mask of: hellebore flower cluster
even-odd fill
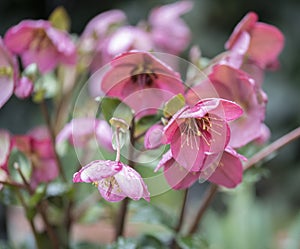
[[[44,220],[45,228],[51,240],[58,226],[69,228],[83,209],[80,202],[89,205],[81,195],[85,184],[74,185],[70,183],[92,183],[105,201],[116,202],[129,198],[136,201],[142,199],[148,202],[153,195],[151,182],[141,176],[146,172],[155,176],[161,169],[169,189],[188,189],[196,182],[207,181],[226,188],[235,188],[243,179],[243,161],[248,160],[242,155],[248,146],[265,143],[271,134],[264,122],[268,97],[262,88],[264,70],[279,68],[278,57],[284,45],[284,37],[276,27],[259,22],[256,13],[249,12],[236,27],[226,43],[224,52],[211,59],[203,58],[199,49],[193,47],[190,52],[193,64],[176,57],[188,47],[192,33],[181,16],[193,8],[192,2],[185,0],[158,7],[151,11],[147,21],[140,22],[135,26],[128,24],[126,15],[120,10],[111,10],[100,14],[89,22],[81,35],[71,35],[54,20],[25,20],[10,28],[0,40],[0,110],[14,93],[20,99],[32,97],[33,102],[40,107],[47,126],[40,126],[18,135],[4,129],[0,129],[0,190],[7,185],[18,193],[27,193],[21,200],[33,227],[36,214]],[[67,208],[61,213],[67,217],[59,221],[46,220],[60,208]],[[125,200],[122,213],[120,230],[125,216],[127,201]],[[28,174],[22,175],[23,165],[29,166]],[[26,163],[14,157],[15,153],[26,159]],[[19,179],[14,178],[14,170],[18,171]],[[186,68],[181,68],[183,60]],[[84,196],[89,195],[85,189]]]

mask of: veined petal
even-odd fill
[[[118,173],[114,176],[121,190],[130,198],[134,200],[138,200],[142,198],[143,198],[148,201],[150,200],[150,194],[148,191],[146,186],[143,181],[141,176],[135,170],[130,167],[126,165],[124,165],[123,169]]]
[[[11,141],[9,132],[8,132],[4,130],[0,130],[0,168],[6,168],[7,161],[9,156],[11,145]]]
[[[114,161],[106,160],[107,161],[101,160],[95,160],[85,166],[75,173],[73,177],[73,182],[87,182],[91,183],[96,182],[108,177],[113,176],[119,172],[120,171],[121,171],[124,165],[123,163]]]
[[[241,184],[243,173],[243,169],[242,164],[240,158],[236,152],[234,154],[232,151],[228,150],[223,153],[222,157],[218,166],[209,178],[208,180],[214,183],[228,188],[232,188],[236,187],[240,182]]]

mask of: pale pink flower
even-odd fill
[[[241,160],[245,160],[245,158],[230,148],[226,148],[222,154],[220,160],[212,163],[217,165],[212,166],[215,170],[207,175],[207,180],[218,185],[223,186],[229,188],[233,188],[237,186],[242,180],[243,173],[243,169]],[[201,175],[206,175],[206,171],[191,172],[187,170],[183,167],[174,159],[170,150],[163,156],[155,170],[156,171],[163,167],[164,171],[164,175],[168,183],[172,188],[177,190],[189,188],[193,184],[198,180]]]
[[[60,63],[74,65],[76,62],[76,48],[70,37],[66,32],[57,29],[51,26],[50,22],[42,20],[26,20],[21,22],[17,25],[10,28],[5,34],[4,41],[9,50],[16,54],[21,56],[22,61],[25,67],[33,63],[36,63],[40,71],[44,73],[55,68]]]
[[[18,69],[16,57],[12,55],[4,44],[0,36],[0,108],[5,104],[12,95],[13,93],[18,80],[19,71]]]
[[[246,31],[250,36],[250,42],[246,55],[247,60],[253,61],[256,64],[263,69],[268,68],[275,68],[278,64],[277,58],[280,52],[282,51],[284,43],[284,37],[279,29],[271,25],[264,23],[258,22],[258,18],[257,14],[253,12],[249,12],[240,22],[235,28],[232,34],[229,39],[225,45],[226,49],[232,49],[239,38]]]
[[[152,126],[147,130],[147,131],[144,138],[144,147],[147,149],[154,149],[162,145],[162,141],[163,133],[164,126],[161,124],[156,124]]]
[[[228,122],[237,119],[242,115],[243,111],[238,105],[233,102],[224,99],[214,98],[209,99],[204,99],[198,102],[193,107],[186,106],[175,114],[164,129],[164,143],[169,144],[174,158],[177,162],[187,170],[195,172],[199,171],[202,169],[205,158],[207,154],[218,153],[222,152],[226,147],[230,139],[230,131]]]
[[[161,105],[172,97],[184,91],[184,86],[180,78],[180,75],[162,62],[147,52],[136,51],[132,51],[123,54],[115,58],[111,63],[111,68],[103,77],[101,84],[102,91],[108,96],[119,98],[137,112],[135,113],[143,112],[143,114],[154,114]]]
[[[81,118],[77,118],[73,119],[67,124],[65,126],[58,134],[56,139],[56,143],[60,143],[67,140],[76,147],[84,147],[94,138],[100,146],[104,148],[109,151],[113,151],[112,144],[112,131],[108,123],[103,120],[96,119],[91,117],[83,117]]]
[[[191,37],[191,32],[184,20],[180,18],[180,16],[191,10],[193,5],[192,1],[178,1],[178,2],[158,7],[152,10],[149,17],[149,22],[151,30],[150,33],[152,37],[153,42],[160,51],[168,52],[174,54],[178,54],[186,49],[190,41]]]
[[[121,162],[106,160],[108,161],[101,160],[97,160],[88,164],[75,173],[73,177],[73,182],[83,182],[92,183],[97,186],[100,193],[105,200],[112,202],[120,201],[127,197],[136,200],[143,198],[148,201],[150,200],[150,194],[147,189],[147,187],[139,173],[127,165],[126,165]]]

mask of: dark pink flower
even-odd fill
[[[162,62],[147,52],[136,51],[132,51],[123,54],[115,58],[111,63],[111,69],[104,75],[101,83],[101,87],[104,93],[108,96],[119,98],[137,112],[135,113],[143,112],[143,114],[151,114],[157,111],[165,101],[178,94],[184,92],[184,87],[178,73],[174,71]]]
[[[235,28],[232,34],[228,40],[225,45],[226,49],[232,49],[239,38],[246,31],[250,36],[250,43],[246,55],[247,59],[254,62],[263,69],[276,67],[278,63],[277,58],[279,54],[283,48],[284,42],[284,37],[279,29],[271,25],[264,23],[258,22],[258,18],[257,13],[249,12],[240,22]]]
[[[210,81],[204,81],[192,88],[187,94],[187,99],[190,103],[194,103],[200,99],[211,97],[218,97],[233,101],[240,105],[244,111],[243,115],[238,119],[230,122],[231,134],[230,146],[235,148],[243,146],[257,138],[261,134],[257,131],[260,131],[264,121],[267,98],[264,92],[255,84],[254,80],[249,77],[249,75],[242,71],[226,65],[216,65],[208,77]]]
[[[32,164],[32,173],[30,183],[35,188],[39,183],[43,182],[47,182],[51,181],[57,177],[59,173],[55,158],[55,153],[52,146],[51,141],[50,135],[46,127],[41,127],[33,128],[28,134],[21,136],[14,136],[12,139],[14,147],[15,147],[26,155]]]
[[[243,169],[241,160],[244,160],[245,158],[230,148],[226,148],[224,152],[220,155],[220,159],[212,162],[213,166],[209,165],[208,164],[208,168],[211,167],[214,169],[212,172],[206,173],[205,171],[191,172],[187,170],[178,163],[173,157],[171,151],[169,151],[165,154],[155,170],[158,171],[162,166],[164,169],[164,175],[168,183],[172,188],[177,190],[182,189],[188,188],[200,178],[204,178],[211,182],[216,184],[222,186],[229,188],[233,188],[237,186],[242,180],[243,173]]]
[[[55,68],[60,63],[72,65],[76,63],[76,48],[68,34],[51,26],[50,22],[42,20],[25,20],[14,26],[7,31],[4,38],[5,45],[7,46],[10,51],[21,56],[23,63],[25,67],[33,63],[36,63],[40,71],[44,73]]]
[[[12,95],[13,93],[18,80],[19,71],[18,69],[16,57],[14,56],[10,53],[0,37],[0,108],[5,104]]]
[[[110,151],[114,150],[112,149],[112,131],[109,125],[105,121],[89,117],[79,118],[73,119],[61,130],[57,136],[56,143],[59,143],[68,139],[70,143],[76,147],[85,147],[94,137],[101,147],[102,147]]]
[[[150,200],[150,195],[144,182],[141,176],[135,170],[128,166],[120,162],[114,161],[110,161],[96,160],[83,167],[79,171],[74,174],[73,178],[73,182],[83,182],[92,183],[96,185],[100,193],[105,200],[113,202],[122,200],[126,197],[136,200],[143,198],[148,201]]]
[[[174,54],[178,54],[186,49],[190,41],[191,33],[188,27],[184,21],[179,17],[183,14],[187,12],[192,9],[193,3],[190,1],[178,1],[178,2],[162,6],[155,9],[151,11],[149,18],[149,23],[151,28],[150,32],[154,43],[158,49],[162,51],[167,52]]]
[[[191,107],[187,106],[182,109],[175,114],[164,129],[164,143],[169,144],[174,158],[177,162],[187,170],[195,172],[202,170],[204,160],[207,154],[218,153],[222,152],[227,145],[230,139],[230,131],[228,122],[237,119],[242,115],[243,111],[238,105],[233,102],[224,99],[214,98],[209,99],[203,99]]]

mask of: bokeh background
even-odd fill
[[[203,235],[208,240],[209,248],[252,248],[271,248],[300,249],[300,139],[282,149],[275,155],[264,163],[260,180],[254,183],[250,180],[247,184],[236,190],[225,195],[220,195],[214,203],[212,211],[208,212],[203,223]],[[300,34],[299,30],[300,16],[300,1],[296,0],[278,1],[254,0],[250,1],[228,0],[194,0],[194,8],[184,18],[192,30],[193,37],[191,45],[199,45],[204,56],[212,57],[224,50],[224,44],[231,33],[233,28],[248,11],[253,11],[257,12],[261,21],[275,25],[283,32],[286,38],[285,48],[280,56],[281,67],[277,72],[267,72],[263,87],[268,95],[269,99],[266,122],[272,133],[271,142],[300,125]],[[62,5],[70,15],[72,22],[71,32],[80,34],[87,23],[90,19],[101,12],[115,8],[124,10],[127,14],[130,23],[135,24],[140,20],[147,18],[150,9],[156,6],[173,2],[172,0],[153,0],[149,1],[129,0],[114,0],[110,1],[90,0],[0,0],[0,35],[2,36],[9,27],[24,19],[46,19],[55,7]],[[0,111],[0,128],[5,128],[14,133],[22,133],[39,121],[39,108],[33,103],[12,98]],[[195,187],[191,199],[196,206],[200,195]],[[5,216],[2,214],[1,235],[5,239]],[[254,172],[248,179],[258,177]]]

